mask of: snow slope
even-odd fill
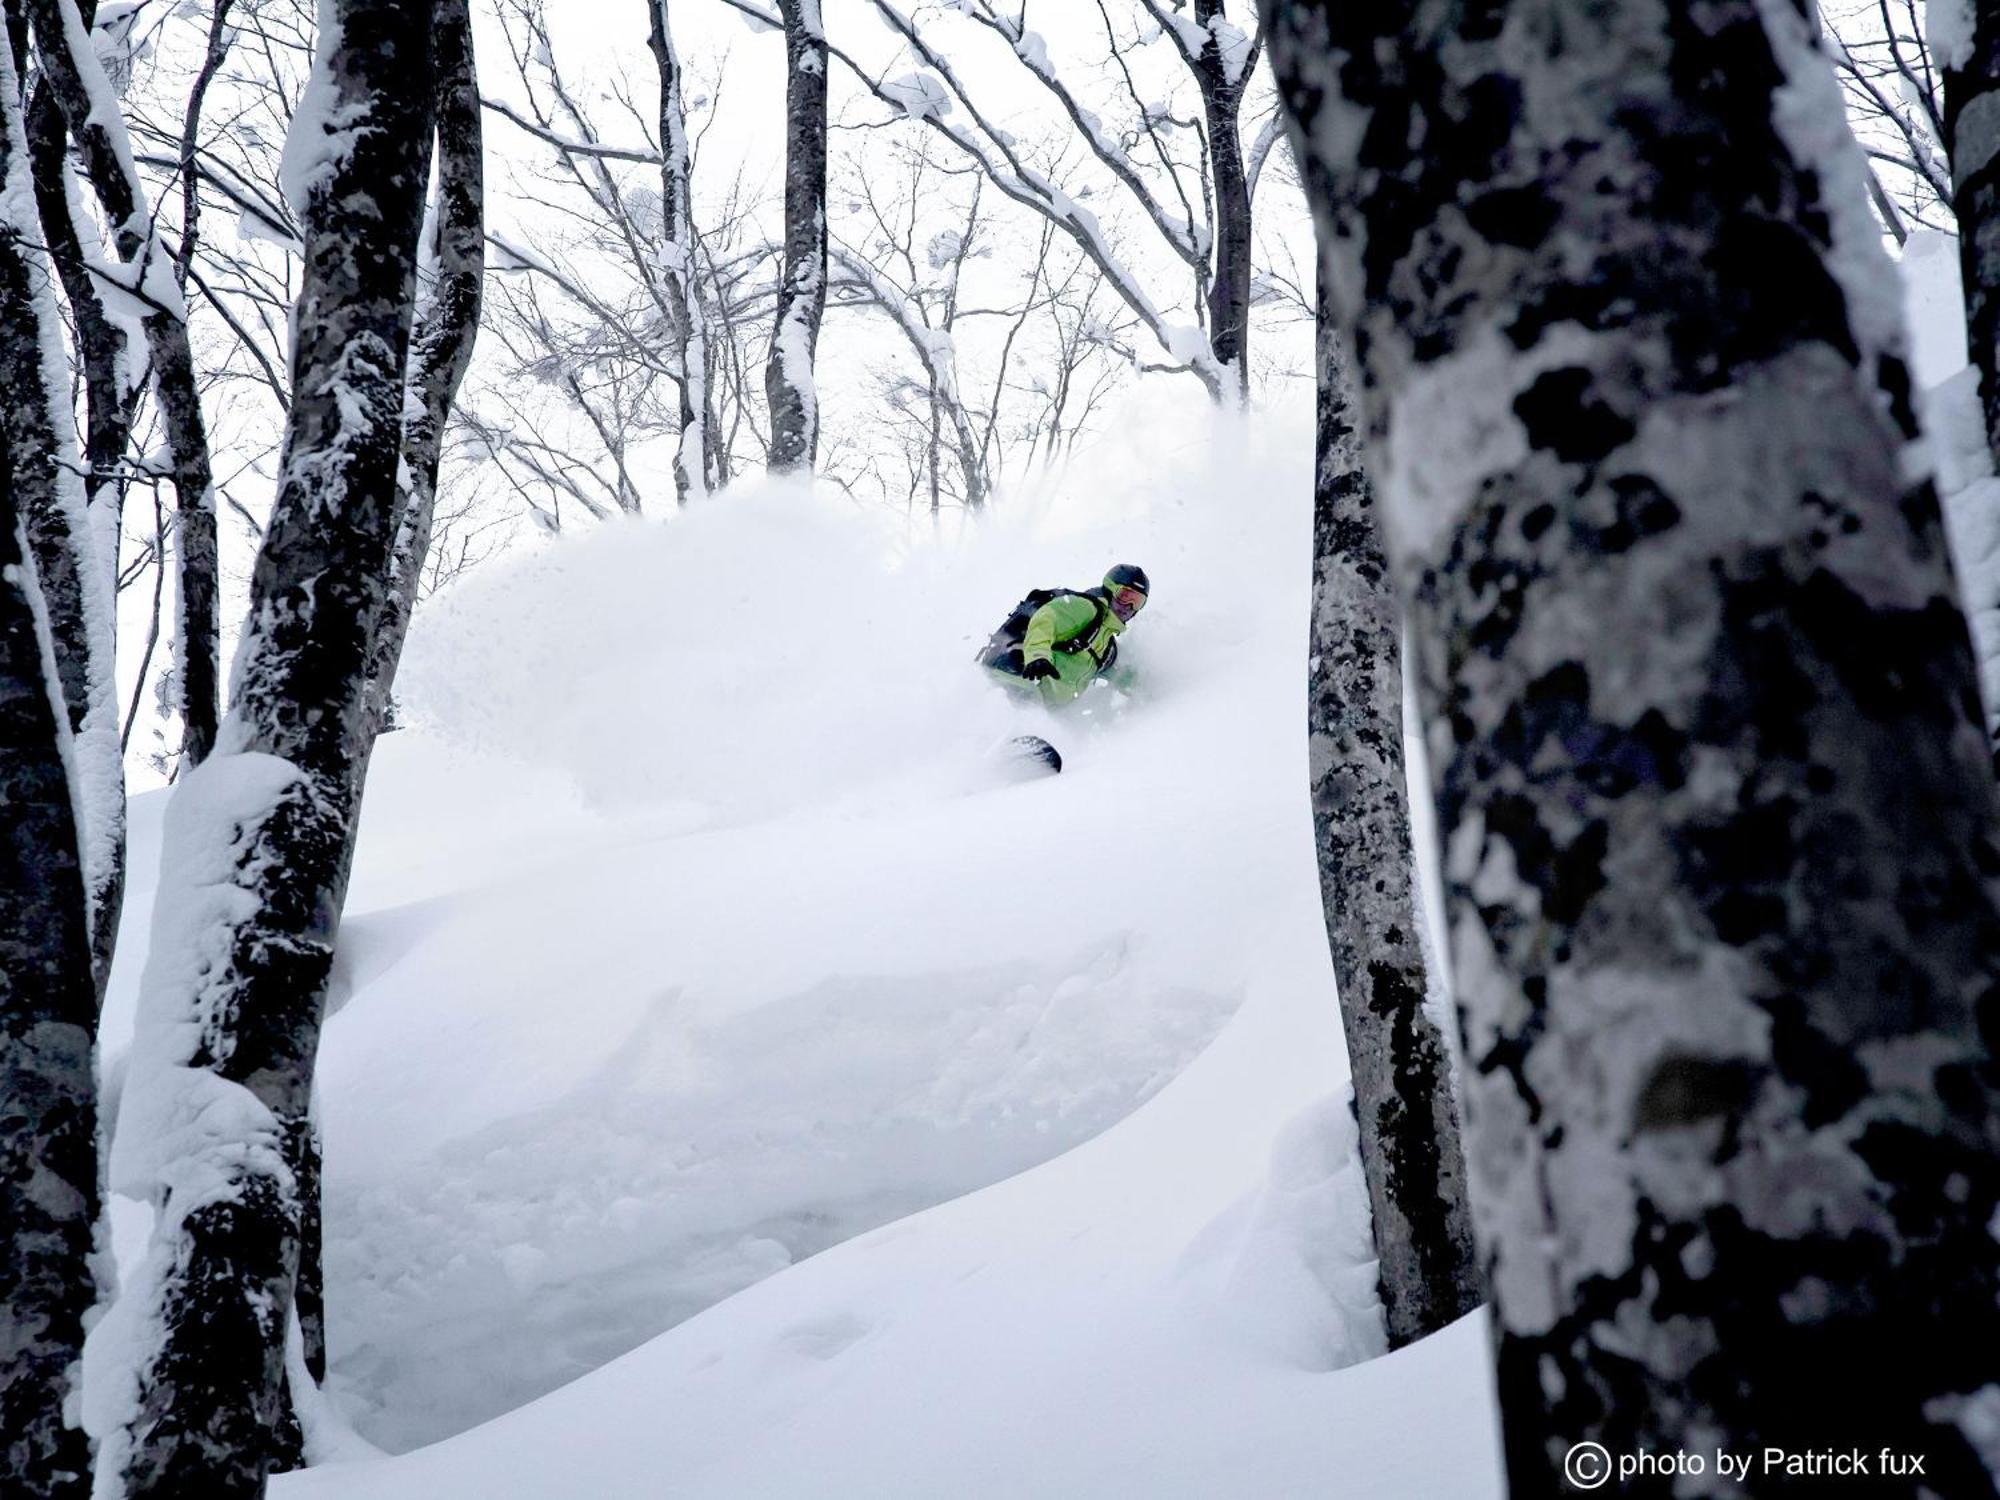
[[[410,729],[386,739],[376,760],[321,1061],[333,1402],[368,1440],[403,1456],[330,1465],[277,1481],[278,1498],[561,1496],[1498,1495],[1491,1399],[1479,1320],[1380,1361],[1368,1238],[1312,856],[1301,717],[1309,532],[1305,430],[1210,433],[1206,415],[1161,408],[1121,448],[1044,495],[1016,495],[977,533],[915,541],[823,496],[743,487],[670,523],[613,527],[490,571],[427,609],[399,687]],[[1031,584],[1084,584],[1121,559],[1148,567],[1156,596],[1125,642],[1139,687],[1058,719],[1013,707],[969,665],[973,647]],[[1028,727],[1050,734],[1069,758],[1063,777],[1020,784],[996,774],[990,747]],[[111,1005],[117,1034],[144,942],[134,915]],[[157,810],[134,819],[142,866]]]
[[[1306,432],[1278,422],[1252,443],[1185,409],[1163,409],[1049,493],[1011,496],[978,533],[913,542],[824,497],[744,487],[671,523],[612,527],[483,576],[425,611],[401,687],[410,729],[385,741],[375,767],[322,1063],[334,1421],[316,1436],[324,1457],[368,1453],[338,1422],[391,1451],[278,1479],[277,1500],[555,1500],[559,1497],[1495,1497],[1501,1490],[1482,1318],[1383,1358],[1309,838],[1299,700],[1307,582]],[[967,666],[970,649],[1030,583],[1086,583],[1114,559],[1144,562],[1158,592],[1126,643],[1141,687],[1054,723],[1012,708]],[[1993,575],[1990,492],[1945,244],[1914,239],[1906,256],[1916,348],[1962,566],[1976,594]],[[160,810],[150,798],[134,808],[135,880],[106,1035],[129,1028]],[[1046,730],[1070,758],[1060,780],[1006,784],[986,751],[1023,727]],[[145,1211],[121,1204],[117,1224],[128,1255]],[[1976,620],[1993,693],[1993,620]]]

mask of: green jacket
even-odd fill
[[[1046,703],[1068,703],[1082,694],[1095,678],[1111,669],[1116,657],[1116,638],[1126,626],[1099,594],[1062,594],[1042,606],[1029,619],[1022,642],[1023,664],[1045,659],[1054,663],[1059,676],[1034,683]]]

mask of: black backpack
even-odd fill
[[[1044,605],[1060,597],[1089,598],[1097,611],[1088,627],[1067,641],[1057,643],[1055,649],[1068,655],[1083,649],[1095,635],[1108,608],[1108,601],[1101,590],[1085,591],[1058,588],[1033,590],[1016,605],[1007,618],[992,635],[979,657],[990,665],[1011,657],[1017,662],[1029,620]]]

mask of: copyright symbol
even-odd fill
[[[1593,1490],[1602,1486],[1610,1477],[1612,1466],[1610,1455],[1604,1446],[1594,1441],[1583,1441],[1572,1446],[1565,1457],[1564,1469],[1566,1478],[1573,1487],[1580,1490]]]

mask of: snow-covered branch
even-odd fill
[[[488,97],[481,97],[482,108],[499,115],[514,125],[566,154],[655,165],[659,165],[662,160],[660,153],[649,149],[618,147],[563,134],[543,123],[524,116],[506,102]]]
[[[1227,378],[1200,328],[1172,322],[1163,314],[1138,277],[1115,252],[1096,216],[1027,163],[1017,152],[1010,135],[982,119],[964,93],[954,90],[978,128],[968,129],[938,113],[923,113],[921,122],[950,141],[978,165],[997,189],[1011,200],[1050,220],[1102,271],[1107,282],[1173,361],[1157,368],[1193,372],[1218,399]],[[829,43],[826,50],[844,65],[862,85],[885,104],[901,113],[903,102],[888,94],[872,73],[837,45]],[[759,20],[777,24],[775,16],[753,0],[721,0],[725,5]],[[941,66],[937,70],[949,83],[954,75]]]
[[[975,0],[960,13],[1001,37],[1048,94],[1056,100],[1094,156],[1128,190],[1171,249],[1188,264],[1204,268],[1208,249],[1208,233],[1185,217],[1170,215],[1122,146],[1108,135],[1096,113],[1084,107],[1050,61],[1045,40],[1037,33],[1026,29],[1018,19],[997,12],[984,0]],[[890,23],[909,36],[915,25],[888,0],[872,0],[878,11],[896,19]]]

